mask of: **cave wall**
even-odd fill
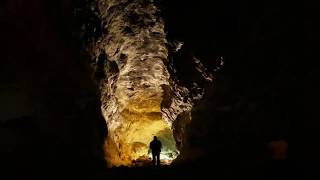
[[[0,155],[2,172],[13,172],[25,172],[29,174],[40,171],[47,172],[54,170],[57,172],[69,170],[71,172],[76,169],[87,170],[94,167],[98,169],[105,164],[103,156],[102,146],[105,134],[105,123],[101,115],[98,89],[90,78],[90,71],[84,57],[79,53],[80,49],[75,44],[71,37],[70,27],[66,25],[72,18],[72,8],[69,1],[40,1],[36,0],[26,1],[14,1],[1,1],[0,10],[1,31],[0,36],[1,40],[0,85],[1,110],[0,117]]]
[[[192,103],[182,99],[188,94],[188,89],[176,85],[170,75],[168,69],[169,61],[166,35],[164,29],[164,23],[158,7],[154,5],[152,1],[137,1],[97,1],[104,30],[101,37],[97,39],[95,46],[91,52],[98,63],[100,57],[104,57],[101,64],[97,64],[96,69],[102,68],[104,73],[99,83],[101,92],[102,110],[108,126],[108,136],[106,142],[106,157],[109,161],[111,165],[131,165],[133,161],[148,154],[149,144],[154,135],[158,135],[163,139],[165,146],[169,142],[173,155],[178,153],[173,139],[179,137],[172,134],[173,127],[172,124],[180,113],[191,110]],[[169,132],[169,135],[162,136],[162,131]]]
[[[317,87],[319,76],[317,63],[314,57],[317,52],[313,46],[317,42],[318,34],[314,29],[316,20],[316,6],[308,3],[308,11],[304,11],[300,4],[297,8],[294,3],[285,3],[261,1],[255,3],[226,1],[222,2],[215,2],[214,6],[209,3],[199,3],[185,2],[183,9],[179,1],[164,1],[170,5],[171,10],[166,11],[167,18],[165,22],[169,33],[167,37],[175,37],[186,42],[184,46],[194,50],[200,56],[204,63],[214,63],[216,58],[221,55],[225,56],[226,66],[217,76],[216,86],[208,89],[209,94],[201,106],[192,113],[193,119],[187,141],[190,147],[185,159],[195,154],[204,154],[205,160],[199,162],[215,162],[221,166],[229,167],[234,161],[233,157],[245,157],[240,159],[235,158],[239,162],[246,162],[253,163],[248,158],[258,160],[254,153],[263,151],[266,139],[275,136],[287,138],[290,127],[290,147],[293,159],[297,160],[302,168],[309,172],[316,168],[311,164],[319,158],[317,146],[317,132],[319,125],[317,107],[319,97]],[[1,58],[1,94],[6,97],[19,97],[19,93],[31,98],[27,101],[18,102],[11,98],[7,100],[13,104],[17,116],[33,114],[33,107],[38,106],[42,107],[40,113],[48,117],[69,108],[70,103],[63,103],[71,96],[75,96],[72,101],[80,97],[73,94],[79,90],[88,89],[86,85],[81,85],[84,81],[91,83],[91,80],[86,80],[87,74],[78,80],[83,69],[74,70],[74,64],[64,65],[70,60],[79,58],[65,58],[65,50],[69,51],[74,45],[66,46],[67,42],[63,40],[66,36],[60,34],[68,27],[71,7],[65,6],[68,2],[47,5],[41,1],[21,1],[9,0],[0,2],[0,13],[2,26],[1,39],[1,53],[5,58]],[[60,114],[49,119],[41,120],[41,131],[50,132],[56,136],[64,138],[70,135],[73,123],[65,125],[71,119],[61,118]],[[56,145],[51,143],[50,153],[42,155],[47,158],[49,154],[57,154]],[[13,130],[1,129],[2,137],[8,136]],[[193,70],[179,76],[186,75],[186,79],[193,78]],[[303,45],[298,43],[301,32],[306,40]],[[69,90],[66,96],[60,96],[66,86]],[[58,7],[62,13],[57,18],[58,12],[51,7]],[[52,98],[46,100],[49,94],[57,94]],[[180,60],[175,62],[192,62],[190,57],[187,61]],[[17,88],[11,88],[18,85],[19,92],[15,94]],[[220,161],[212,161],[217,160],[217,156],[221,156]],[[36,153],[30,157],[39,157]],[[14,95],[7,95],[9,90]],[[60,55],[52,57],[53,53]],[[66,160],[60,160],[59,165]],[[245,165],[240,163],[236,167]],[[74,54],[79,53],[78,48]],[[52,81],[56,83],[49,86]],[[178,8],[180,13],[175,13]],[[49,116],[46,111],[51,111]],[[66,152],[62,147],[61,152]],[[12,163],[16,168],[17,163]],[[80,119],[74,118],[74,122]],[[49,162],[43,161],[43,165]],[[7,109],[3,106],[1,110]],[[81,124],[86,124],[86,120]],[[307,21],[303,22],[305,17]],[[79,113],[84,111],[75,111]]]

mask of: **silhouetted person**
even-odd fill
[[[150,148],[152,152],[152,159],[153,157],[152,161],[153,165],[158,165],[159,167],[160,163],[160,154],[162,145],[160,141],[158,140],[156,136],[154,136],[154,138],[152,142],[150,142]]]

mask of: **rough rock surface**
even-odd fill
[[[106,158],[110,166],[117,166],[122,165],[131,166],[138,160],[142,159],[147,160],[148,156],[149,143],[155,135],[159,137],[163,144],[162,157],[170,163],[178,154],[184,143],[184,130],[185,124],[191,120],[191,111],[194,99],[198,99],[202,97],[202,93],[191,95],[189,88],[180,86],[170,75],[170,62],[168,56],[168,44],[171,44],[166,40],[165,25],[161,15],[160,11],[152,0],[98,0],[97,3],[100,13],[103,28],[101,36],[90,50],[95,62],[95,70],[99,74],[102,106],[102,111],[108,126],[108,134],[105,145]],[[177,43],[176,51],[181,48],[182,43]],[[178,119],[179,123],[173,123]]]

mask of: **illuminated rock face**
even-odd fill
[[[162,154],[162,158],[167,159],[169,164],[179,153],[178,149],[183,146],[184,124],[191,119],[190,112],[192,108],[192,98],[188,98],[189,90],[176,84],[172,79],[168,71],[168,50],[166,46],[166,35],[164,31],[164,23],[159,15],[159,11],[152,0],[97,0],[97,2],[100,12],[104,30],[102,35],[93,48],[93,53],[96,58],[97,65],[96,70],[100,68],[104,76],[100,82],[102,107],[102,111],[108,126],[108,134],[105,145],[106,159],[110,166],[117,166],[122,165],[131,166],[135,160],[146,160],[148,156],[149,144],[154,135],[158,136],[163,145]]]

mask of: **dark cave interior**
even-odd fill
[[[315,176],[317,168],[313,164],[320,160],[317,133],[319,127],[318,114],[319,90],[316,85],[319,80],[319,70],[314,59],[315,49],[313,45],[317,36],[313,28],[315,19],[313,4],[307,4],[303,7],[297,4],[266,1],[254,2],[223,1],[203,2],[168,1],[162,0],[157,1],[162,8],[168,39],[185,42],[182,51],[172,56],[182,83],[188,87],[190,80],[198,81],[200,75],[192,69],[192,56],[200,58],[204,64],[212,68],[217,66],[219,56],[225,59],[224,67],[215,73],[214,83],[210,84],[198,82],[207,89],[205,96],[192,112],[192,120],[187,129],[187,145],[173,165],[162,169],[142,168],[118,168],[106,170],[102,147],[107,129],[100,111],[99,93],[90,69],[90,59],[83,49],[92,38],[99,35],[100,31],[91,32],[92,28],[99,27],[99,21],[92,13],[85,11],[88,1],[62,0],[51,1],[29,0],[6,0],[0,2],[1,41],[0,90],[1,108],[0,125],[0,166],[3,172],[26,172],[22,175],[38,175],[42,172],[61,172],[77,175],[88,174],[94,177],[141,177],[144,172],[152,178],[152,173],[157,172],[165,177],[196,175],[200,176],[204,175],[230,177],[241,175],[257,177],[267,177],[279,170],[283,176]],[[268,142],[283,140],[289,144],[288,159],[273,166],[267,149]],[[85,22],[90,22],[84,34],[81,30],[81,25]]]

